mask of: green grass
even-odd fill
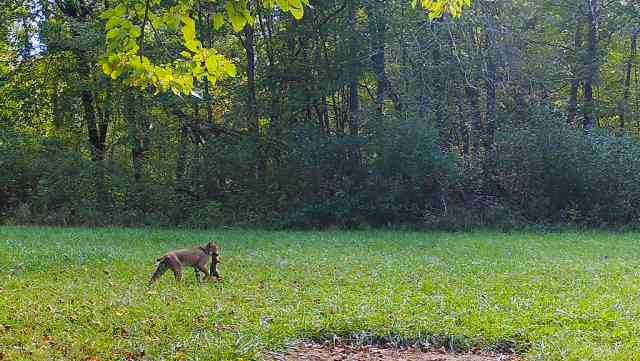
[[[259,359],[262,351],[282,348],[289,342],[304,338],[325,338],[336,335],[364,341],[385,337],[402,342],[414,340],[452,345],[458,349],[513,344],[531,360],[640,360],[640,245],[637,234],[583,233],[533,234],[466,233],[348,232],[172,231],[133,229],[74,229],[0,227],[0,359],[10,360],[82,360],[97,356],[101,360],[179,360]],[[173,248],[203,243],[212,238],[219,239],[222,246],[224,284],[197,286],[192,272],[186,272],[184,285],[177,285],[169,271],[162,279],[160,285],[151,289],[146,286],[157,257]]]

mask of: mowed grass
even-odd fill
[[[477,346],[489,349],[510,344],[531,360],[640,360],[640,245],[637,234],[583,233],[484,233],[334,232],[183,231],[135,229],[76,229],[1,227],[0,232],[0,360],[259,360],[265,351],[281,349],[294,340],[341,337],[363,342],[384,338],[404,342],[420,341],[462,350]],[[222,247],[222,284],[197,286],[192,271],[186,272],[184,284],[178,286],[169,271],[155,288],[146,287],[157,257],[174,248],[206,243],[210,239],[218,239]]]

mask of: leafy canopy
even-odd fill
[[[179,0],[168,6],[161,0],[116,0],[113,8],[103,12],[102,17],[106,22],[105,26],[107,51],[101,61],[103,72],[115,80],[122,77],[127,85],[145,89],[154,89],[157,93],[171,91],[177,95],[196,95],[194,83],[206,81],[213,87],[222,79],[235,76],[237,71],[232,61],[215,49],[205,47],[198,36],[198,26],[209,26],[214,30],[219,30],[229,24],[235,32],[243,31],[246,26],[254,26],[255,19],[248,0]],[[179,36],[178,40],[184,49],[173,59],[158,60],[149,58],[144,51],[145,42],[151,41],[148,37],[152,36],[157,44],[163,38],[174,34]],[[413,6],[421,6],[428,11],[430,19],[441,18],[446,12],[456,17],[461,15],[463,7],[472,5],[470,0],[413,0]],[[271,11],[277,8],[299,20],[304,16],[304,8],[309,6],[309,0],[264,0],[259,2],[262,7]],[[211,13],[210,24],[197,24],[193,17],[195,9],[204,4]]]
[[[430,20],[434,20],[443,17],[445,13],[448,13],[455,17],[461,16],[463,11],[464,7],[470,7],[472,3],[472,0],[412,0],[412,6],[416,7],[418,4],[428,11]]]

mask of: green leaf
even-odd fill
[[[225,7],[229,18],[231,22],[234,31],[239,32],[243,30],[247,23],[247,19],[243,16],[241,12],[238,12],[233,3],[234,2],[227,2]]]
[[[293,8],[292,6],[291,11],[291,13],[293,17],[297,20],[301,20],[302,19],[304,14],[304,10],[302,7],[298,8]]]
[[[106,35],[107,40],[111,40],[114,39],[119,36],[120,32],[120,28],[114,28],[110,30],[109,30]]]
[[[189,40],[185,41],[185,47],[193,52],[198,52],[198,51],[201,47],[201,43],[198,41],[194,39]]]
[[[230,62],[225,62],[223,67],[226,74],[231,77],[235,77],[237,75],[236,68],[234,64]]]
[[[283,11],[288,12],[290,7],[289,4],[288,0],[277,0],[278,5]]]
[[[162,18],[164,18],[164,23],[165,23],[168,30],[173,31],[177,31],[178,28],[180,24],[180,18],[176,17],[171,14],[168,14]]]
[[[449,13],[454,17],[458,17],[462,15],[464,7],[469,7],[473,4],[471,0],[421,0],[420,3],[423,8],[429,12],[429,19],[432,20],[441,18],[445,13]],[[417,4],[417,1],[412,1],[412,5]]]
[[[106,21],[105,28],[107,43],[107,59],[99,63],[103,72],[115,79],[125,74],[124,84],[142,88],[152,87],[158,94],[169,90],[183,94],[190,94],[195,81],[209,81],[214,87],[222,78],[238,76],[236,66],[228,59],[214,50],[205,48],[199,39],[196,21],[192,18],[193,10],[189,2],[176,1],[170,4],[162,0],[150,0],[149,24],[158,32],[173,34],[178,33],[184,48],[174,59],[167,59],[165,63],[154,63],[151,59],[139,55],[139,40],[145,29],[141,28],[141,12],[146,11],[139,0],[120,0],[120,6],[104,11],[101,17]],[[254,26],[256,21],[249,6],[249,0],[226,0],[224,4],[225,10],[213,13],[212,28],[217,31],[224,28],[226,22],[230,23],[234,31],[241,32],[248,26]],[[309,5],[309,0],[263,0],[260,6],[272,9],[276,7],[281,8],[283,12],[290,12],[295,19],[303,18],[305,7]],[[213,3],[223,3],[218,0],[206,0]],[[471,0],[456,0],[465,3]]]
[[[224,25],[224,18],[222,14],[218,13],[215,13],[213,17],[213,27],[216,31],[221,29]]]
[[[117,27],[121,25],[124,20],[122,18],[118,17],[109,17],[109,19],[106,24],[105,27],[107,31],[108,31]]]
[[[141,33],[141,28],[138,26],[133,26],[129,31],[129,36],[136,39],[140,37]]]
[[[104,74],[109,75],[111,75],[113,71],[113,70],[109,63],[105,62],[102,65],[102,69]]]
[[[186,42],[196,39],[196,35],[195,22],[194,20],[187,16],[183,16],[182,20],[184,24],[182,31],[183,37]]]
[[[200,64],[196,64],[192,69],[192,73],[194,77],[200,80],[202,78],[204,74],[204,70]]]
[[[115,8],[113,13],[113,17],[120,18],[121,18],[125,15],[127,10],[125,5],[124,4],[120,4]]]
[[[207,58],[205,64],[206,64],[207,72],[211,75],[217,75],[218,62],[217,61],[216,57],[212,56]]]
[[[117,69],[114,69],[111,73],[110,75],[113,80],[116,80],[119,76],[121,73],[121,71]]]

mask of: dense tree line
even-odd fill
[[[241,10],[231,10],[221,1],[189,1],[188,16],[180,18],[160,1],[7,0],[0,9],[0,219],[12,223],[218,226],[224,224],[285,227],[374,226],[404,224],[422,227],[450,227],[570,222],[591,225],[637,224],[640,214],[640,86],[637,63],[637,42],[640,31],[640,5],[635,1],[568,0],[542,1],[472,1],[459,19],[446,12],[431,17],[408,1],[358,0],[291,1],[291,9],[266,6],[275,1],[240,1]],[[438,2],[422,2],[433,16]],[[304,15],[296,13],[296,4],[304,5]]]

